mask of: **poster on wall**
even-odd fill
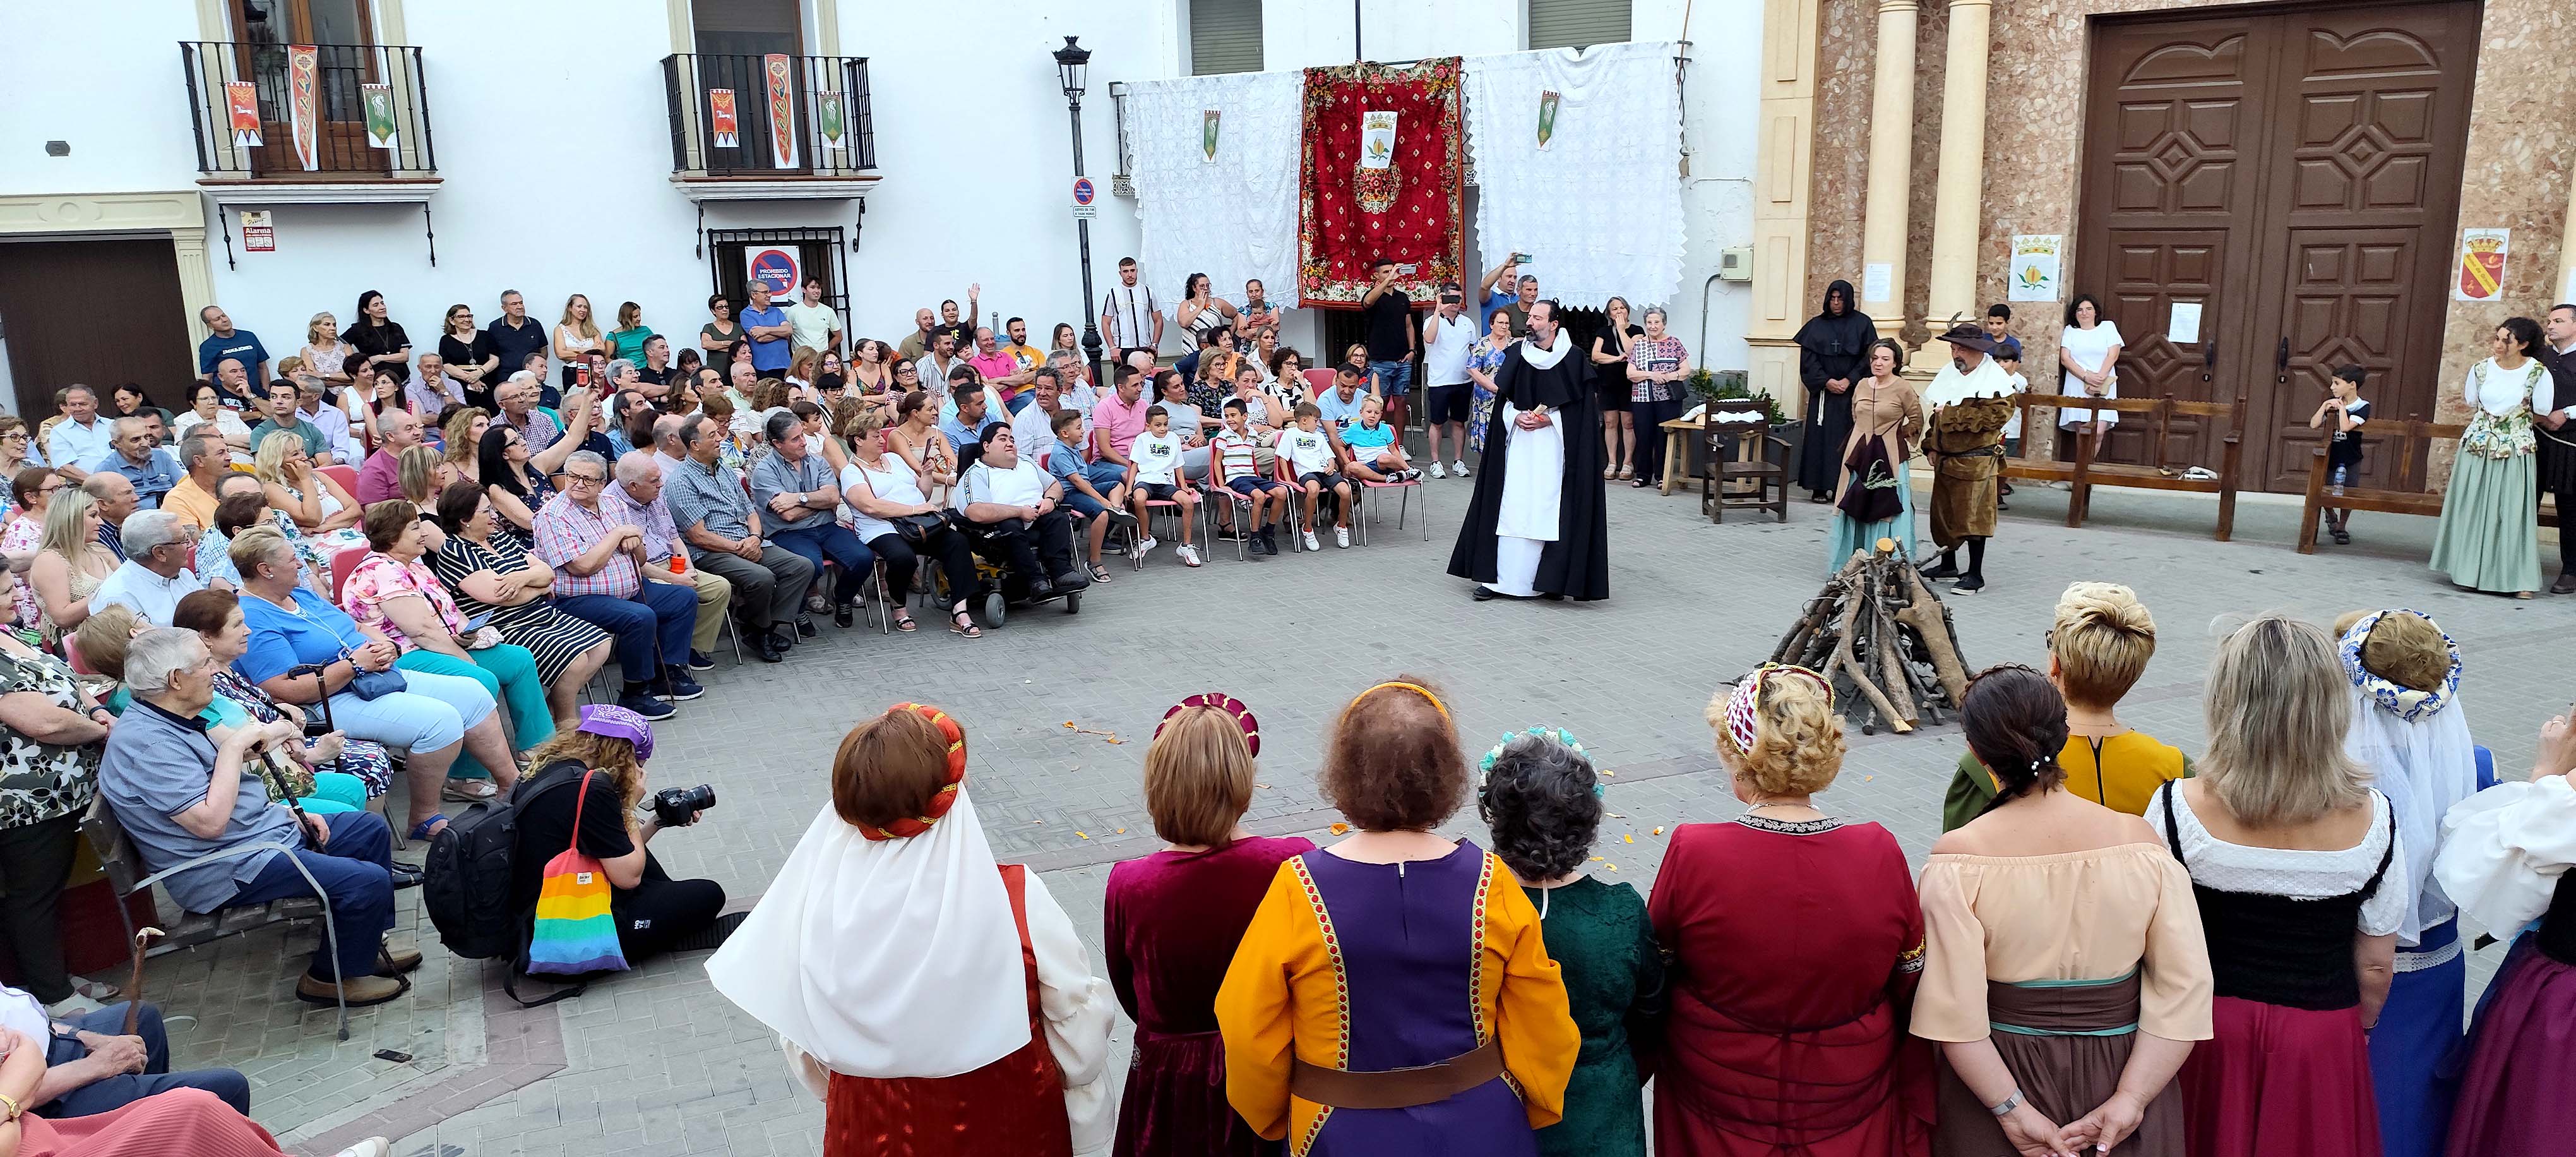
[[[710,130],[714,148],[737,148],[739,144],[735,92],[726,88],[710,88],[708,92],[710,107]]]
[[[816,119],[821,151],[837,154],[844,150],[846,138],[846,114],[843,94],[839,91],[828,90],[816,93]]]
[[[372,147],[382,150],[397,149],[397,134],[390,84],[372,83],[360,85],[368,141]]]
[[[256,87],[253,81],[227,81],[224,85],[233,144],[238,148],[252,148],[262,146]]]
[[[2490,302],[2500,296],[2509,250],[2509,228],[2468,228],[2462,230],[2462,245],[2459,271],[2455,283],[2455,300],[2467,302]]]
[[[2053,302],[2059,299],[2063,235],[2014,235],[2011,240],[2011,253],[2007,271],[2007,300],[2014,301]]]
[[[275,237],[270,210],[245,210],[240,213],[240,230],[244,251],[252,253],[266,253],[275,251]]]
[[[317,48],[309,45],[289,45],[287,74],[290,132],[294,150],[304,171],[317,171],[320,167],[318,134],[320,122]]]
[[[773,298],[778,301],[792,301],[802,280],[797,249],[786,247],[760,247],[745,249],[746,285],[757,283],[767,285]]]
[[[784,169],[798,166],[794,119],[794,76],[789,55],[772,53],[763,57],[769,118],[769,133],[775,167]]]

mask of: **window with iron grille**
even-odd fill
[[[746,256],[765,248],[793,249],[797,255],[800,278],[821,278],[827,303],[847,315],[848,307],[844,266],[841,257],[845,231],[837,226],[823,228],[719,230],[709,231],[707,251],[710,257],[713,292],[724,295],[738,313],[748,304]],[[781,305],[799,300],[792,296],[781,300]]]
[[[1204,75],[1260,71],[1263,67],[1262,10],[1261,0],[1189,0],[1192,75]]]

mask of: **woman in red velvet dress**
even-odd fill
[[[1278,1143],[1262,1141],[1227,1102],[1223,1046],[1214,1012],[1215,998],[1242,935],[1278,873],[1278,863],[1314,847],[1306,838],[1255,838],[1238,825],[1253,790],[1259,739],[1256,720],[1240,702],[1219,694],[1195,695],[1167,713],[1145,758],[1146,806],[1167,849],[1114,867],[1109,875],[1104,913],[1104,940],[1110,983],[1138,1030],[1118,1115],[1114,1157],[1252,1157],[1280,1152]]]
[[[966,744],[959,724],[934,708],[903,703],[848,733],[833,762],[831,803],[818,815],[755,910],[706,967],[717,990],[782,1037],[792,1073],[827,1105],[823,1151],[829,1157],[1065,1157],[1108,1143],[1106,1066],[1112,1006],[1070,921],[1033,872],[995,862],[965,789]]]

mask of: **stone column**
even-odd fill
[[[1784,411],[1795,414],[1803,404],[1794,334],[1805,318],[1810,199],[1819,23],[1819,0],[1764,0],[1762,18],[1762,49],[1753,205],[1751,304],[1748,331],[1750,388],[1777,399]]]
[[[1984,137],[1986,116],[1991,0],[1950,0],[1929,282],[1928,321],[1936,335],[1955,317],[1963,316],[1972,322],[1983,316],[1977,297],[1977,256],[1980,243]]]
[[[1893,337],[1903,328],[1913,125],[1918,0],[1880,0],[1864,211],[1863,266],[1857,279],[1861,309],[1872,316],[1881,335]],[[1871,269],[1884,267],[1884,294],[1870,295]]]
[[[2550,288],[2550,303],[2576,302],[2576,182],[2571,182],[2570,202],[2562,229],[2557,281]]]

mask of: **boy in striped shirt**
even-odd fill
[[[1277,555],[1272,522],[1291,500],[1287,486],[1276,479],[1262,476],[1256,468],[1255,446],[1260,442],[1248,429],[1247,406],[1241,398],[1233,398],[1224,403],[1225,428],[1211,439],[1212,465],[1218,483],[1249,500],[1252,523],[1249,553]]]

